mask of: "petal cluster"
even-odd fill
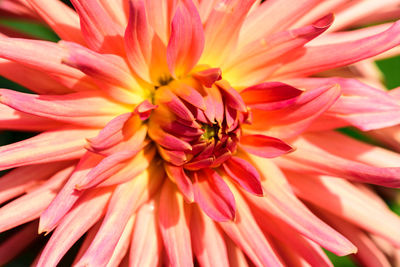
[[[378,20],[398,18],[400,14],[397,1],[235,0],[186,0],[166,1],[144,0],[71,0],[72,8],[57,0],[0,0],[0,10],[4,15],[40,21],[48,26],[62,39],[56,43],[32,38],[0,28],[0,75],[27,87],[29,94],[0,88],[0,129],[37,132],[36,136],[0,147],[0,170],[12,169],[0,178],[0,232],[6,232],[6,238],[0,242],[0,265],[7,263],[37,238],[37,232],[50,235],[47,243],[33,263],[34,266],[57,266],[72,246],[79,247],[73,266],[292,266],[332,266],[322,247],[340,256],[353,254],[358,262],[367,266],[387,266],[399,264],[400,242],[400,218],[390,211],[372,185],[400,188],[399,122],[400,108],[399,90],[386,92],[360,60],[371,58],[400,45],[400,21],[352,31],[341,31],[352,26],[371,22],[371,11],[375,12]],[[386,144],[391,150],[359,141],[335,130],[352,125]],[[364,75],[359,80],[339,75],[349,71],[348,64]]]

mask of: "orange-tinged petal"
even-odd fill
[[[148,203],[144,204],[139,210],[136,215],[134,228],[132,236],[130,252],[129,253],[129,266],[136,267],[146,266],[153,267],[159,266],[162,256],[162,242],[157,223],[158,222],[156,205],[154,199]]]
[[[200,265],[206,267],[217,266],[226,267],[230,266],[229,263],[228,255],[224,237],[221,231],[216,225],[213,220],[204,214],[202,210],[197,208],[193,208],[191,215],[190,228],[193,251]]]
[[[173,183],[167,179],[164,184],[161,190],[161,194],[159,204],[159,226],[165,249],[169,262],[174,267],[178,267],[183,266],[188,267],[193,266],[192,250],[191,245],[190,231],[187,219],[189,210],[185,207],[183,198]]]
[[[199,59],[203,51],[204,45],[204,38],[203,27],[199,15],[195,6],[191,0],[183,0],[178,5],[171,24],[171,34],[167,48],[167,60],[169,69],[171,74],[176,77],[179,77],[188,73],[195,65]]]
[[[120,265],[120,264],[123,260],[127,254],[129,248],[134,225],[136,219],[135,215],[132,215],[125,227],[119,240],[118,241],[117,245],[115,246],[113,254],[111,258],[107,264],[107,267],[121,266]]]

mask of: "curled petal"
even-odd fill
[[[294,148],[277,138],[261,135],[243,135],[240,140],[240,146],[246,151],[252,154],[263,157],[268,158],[272,158],[277,157],[284,154],[292,152]]]

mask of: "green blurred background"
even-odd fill
[[[28,21],[22,21],[17,19],[5,18],[0,18],[0,25],[3,26],[20,31],[29,36],[55,42],[59,40],[56,34],[46,27],[41,24]],[[400,86],[400,56],[375,62],[384,75],[384,82],[388,89],[392,89]],[[6,266],[15,267],[29,266],[48,238],[49,237],[41,237],[40,240],[31,246],[20,256]],[[33,133],[26,133],[6,131],[0,134],[0,146],[30,137]],[[327,251],[327,254],[335,265],[339,267],[345,267],[356,266],[350,257],[338,257]],[[7,88],[27,92],[28,90],[19,85],[12,82],[0,76],[0,88]],[[77,251],[79,246],[75,246],[71,250],[59,265],[60,266],[70,266],[74,256]],[[343,132],[357,138],[364,139],[359,133],[351,129],[343,129]],[[400,215],[400,203],[388,202],[388,204],[393,211]],[[0,241],[5,239],[12,232],[8,232],[4,234],[0,234]]]

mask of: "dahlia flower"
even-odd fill
[[[340,256],[351,254],[364,266],[388,266],[399,263],[400,221],[369,184],[395,188],[400,187],[400,155],[393,151],[361,142],[336,131],[340,127],[352,126],[365,131],[397,126],[400,121],[399,90],[388,92],[353,78],[327,77],[328,71],[374,57],[400,44],[400,21],[344,33],[332,33],[351,23],[367,23],[371,12],[378,9],[380,18],[391,18],[396,1],[369,1],[267,0],[186,0],[166,1],[144,0],[71,0],[74,10],[56,0],[2,0],[1,10],[45,22],[62,39],[57,43],[40,40],[10,37],[5,33],[0,36],[0,74],[30,89],[33,93],[24,93],[6,89],[0,89],[0,127],[5,130],[29,131],[39,133],[32,138],[0,147],[0,170],[9,170],[0,180],[0,232],[14,229],[0,245],[0,264],[4,264],[28,246],[40,234],[49,234],[50,238],[33,264],[37,266],[56,266],[68,251],[80,238],[84,238],[74,262],[75,266],[203,266],[332,266],[322,247]]]

